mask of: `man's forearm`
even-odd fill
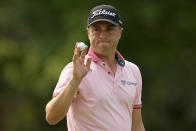
[[[46,118],[47,122],[51,125],[55,125],[56,124],[65,117],[70,106],[75,93],[76,92],[81,81],[82,80],[76,80],[72,78],[68,84],[66,88],[64,88],[62,92],[57,96],[54,98],[47,104],[46,109]]]
[[[133,109],[132,118],[132,127],[131,131],[145,131],[145,130],[142,120],[141,109]]]
[[[133,129],[133,127],[131,131],[145,131],[145,129],[143,125],[143,123],[141,126]]]

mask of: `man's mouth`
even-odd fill
[[[98,43],[111,43],[108,41],[98,41]]]

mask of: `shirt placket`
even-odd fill
[[[113,87],[115,87],[113,91],[113,94],[117,93],[115,92],[117,91],[118,92],[119,85],[120,83],[120,79],[119,81],[122,71],[123,68],[119,65],[117,65],[117,67],[114,79],[113,83]]]
[[[104,69],[108,76],[112,81],[112,89],[111,93],[114,94],[115,94],[115,91],[118,86],[119,80],[118,81],[121,71],[122,73],[122,67],[121,69],[120,65],[117,64],[117,69],[115,74],[114,74],[108,65],[104,62],[99,62],[100,66]]]
[[[105,62],[100,62],[101,67],[103,68],[112,79],[113,81],[115,77],[115,75],[109,67]]]

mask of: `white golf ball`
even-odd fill
[[[85,43],[81,42],[79,43],[78,43],[77,47],[81,48],[80,49],[80,51],[83,51],[86,47]]]

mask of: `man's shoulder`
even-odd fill
[[[73,62],[69,62],[64,68],[64,69],[67,68],[72,68],[73,66]]]
[[[72,71],[73,63],[74,62],[71,62],[66,65],[64,67],[61,72],[62,73],[68,71]]]
[[[125,65],[126,67],[134,69],[138,69],[138,66],[132,62],[125,60]]]
[[[139,67],[135,64],[129,61],[126,61],[125,59],[125,65],[126,69],[131,71],[137,76],[141,77],[141,73]]]

